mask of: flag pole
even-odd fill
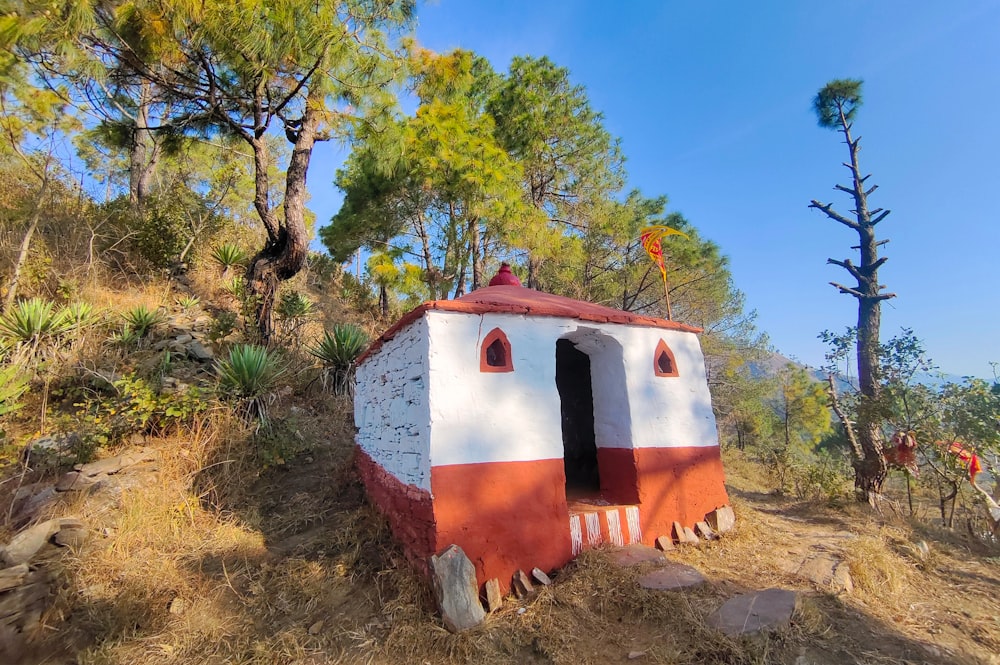
[[[665,266],[662,272],[667,314],[666,318],[668,321],[672,321],[672,312],[671,301],[669,291],[666,271]]]

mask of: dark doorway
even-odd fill
[[[600,492],[600,486],[594,425],[594,410],[590,359],[588,355],[578,350],[570,340],[560,338],[556,345],[556,382],[561,404],[561,417],[565,473],[567,481],[567,496]]]

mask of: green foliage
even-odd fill
[[[222,398],[234,403],[238,414],[247,422],[266,423],[269,404],[273,401],[277,381],[283,372],[276,357],[264,347],[255,345],[236,345],[230,351],[228,356],[218,364],[219,391]]]
[[[163,311],[159,309],[153,310],[148,309],[145,305],[140,304],[121,313],[125,323],[140,340],[145,339],[155,328],[166,320],[166,316]]]
[[[324,384],[330,383],[334,394],[349,394],[351,391],[355,368],[355,362],[370,341],[366,332],[359,327],[351,324],[337,324],[332,331],[325,331],[323,336],[314,347],[309,347],[308,351],[322,362],[324,369]]]
[[[213,343],[223,340],[235,332],[238,322],[238,318],[236,314],[227,310],[221,310],[214,316],[208,332],[208,339]]]
[[[18,410],[22,405],[18,400],[29,388],[29,377],[17,365],[10,365],[5,367],[0,367],[0,417]]]
[[[818,123],[821,127],[833,129],[840,129],[842,125],[841,113],[847,123],[853,121],[856,111],[862,104],[862,98],[861,89],[864,82],[854,79],[838,79],[830,82],[819,91],[813,101],[813,107],[818,119]]]
[[[197,418],[211,407],[211,403],[201,389],[192,386],[177,392],[162,392],[153,381],[142,378],[134,374],[129,374],[110,384],[107,389],[94,393],[88,393],[87,398],[74,404],[77,408],[73,423],[66,426],[82,435],[87,450],[93,450],[118,443],[130,435],[137,433],[160,435],[181,431],[193,425]]]
[[[830,431],[832,427],[828,396],[824,384],[816,380],[803,368],[789,365],[779,374],[780,392],[775,407],[783,429],[785,447],[810,451],[814,448],[821,436]]]
[[[234,243],[223,243],[212,248],[211,253],[211,258],[221,267],[223,275],[226,275],[231,268],[241,265],[247,259],[247,253],[238,245]]]
[[[195,309],[200,303],[200,299],[196,296],[181,296],[176,299],[176,303],[184,313],[189,313]]]
[[[57,337],[68,330],[67,314],[61,310],[56,310],[54,303],[37,297],[19,301],[0,319],[0,335],[16,344],[28,349],[32,355],[42,342]]]
[[[313,302],[305,295],[300,292],[293,290],[288,290],[283,293],[279,299],[276,309],[276,314],[280,319],[289,320],[304,318],[312,314],[314,310]]]

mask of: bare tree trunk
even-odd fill
[[[813,200],[809,206],[819,209],[830,218],[856,231],[859,237],[860,265],[856,266],[848,259],[842,260],[828,259],[828,263],[840,266],[849,272],[858,282],[854,288],[831,282],[840,292],[855,297],[859,304],[857,350],[857,360],[860,397],[857,418],[857,448],[851,448],[854,453],[855,485],[860,500],[871,501],[873,495],[880,493],[887,474],[887,465],[880,422],[879,401],[881,396],[879,359],[880,329],[880,302],[895,296],[890,293],[882,293],[883,286],[879,284],[878,269],[887,259],[878,257],[878,247],[888,241],[876,242],[874,227],[889,214],[888,210],[877,209],[873,211],[868,210],[867,196],[877,189],[877,184],[866,190],[864,184],[868,177],[861,175],[858,158],[860,138],[854,139],[843,105],[838,104],[839,116],[839,128],[849,149],[850,163],[843,164],[851,171],[852,183],[850,187],[838,184],[835,188],[851,195],[854,200],[853,220],[833,210],[832,205]]]
[[[21,241],[8,288],[1,311],[7,312],[15,301],[22,272],[30,251],[31,242],[39,223],[43,204],[49,185],[49,162],[46,161],[41,183],[34,204],[28,226]]]

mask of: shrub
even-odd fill
[[[214,317],[208,332],[208,339],[212,342],[217,342],[223,340],[235,331],[237,323],[237,315],[231,311],[225,310],[220,310]]]
[[[230,351],[229,355],[219,363],[218,369],[219,379],[219,388],[223,398],[235,403],[238,414],[247,422],[266,423],[268,407],[273,400],[277,380],[283,372],[275,356],[265,348],[257,345],[236,345]]]
[[[351,392],[355,369],[355,361],[368,345],[369,337],[362,328],[352,324],[337,324],[331,331],[325,331],[322,339],[314,346],[307,350],[323,363],[324,369],[323,381],[325,386],[332,378],[332,389],[335,394],[347,394]]]

